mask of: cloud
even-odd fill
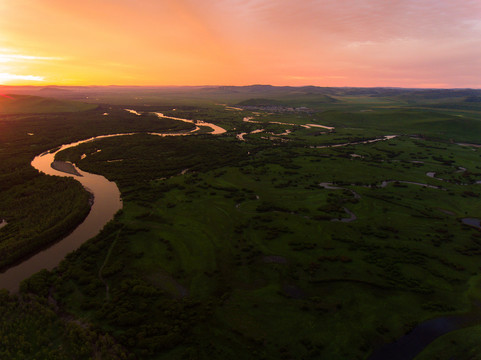
[[[388,0],[165,0],[161,1],[151,0],[87,0],[76,2],[61,0],[21,0],[6,2],[0,1],[0,74],[40,74],[49,82],[76,83],[199,84],[223,84],[312,82],[317,85],[378,85],[446,84],[450,86],[470,86],[481,77],[481,1],[477,0]]]
[[[44,81],[44,77],[35,75],[23,75],[7,73],[0,73],[0,84],[4,84],[13,81],[37,81],[39,82]]]
[[[3,63],[18,61],[42,61],[57,60],[61,60],[61,58],[53,57],[34,56],[30,55],[14,54],[5,54],[0,53],[0,62]]]
[[[20,53],[12,49],[3,47],[5,48],[0,48],[0,84],[22,82],[20,83],[37,82],[41,82],[45,81],[45,76],[28,74],[36,71],[32,69],[32,65],[42,64],[54,61],[65,60],[58,57],[30,55],[31,54]],[[21,74],[26,72],[27,74]]]
[[[235,12],[260,24],[272,26],[277,29],[281,28],[291,31],[316,31],[321,38],[327,35],[341,35],[353,41],[361,41],[405,37],[436,37],[462,34],[467,35],[477,27],[481,13],[481,2],[474,0],[464,0],[462,4],[456,2],[444,0],[393,0],[389,1],[381,0],[307,0],[303,1],[281,0],[274,1],[266,0],[254,0],[243,2],[230,0],[228,4],[234,7]]]

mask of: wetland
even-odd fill
[[[479,332],[481,234],[479,226],[480,166],[481,149],[475,145],[481,131],[479,110],[463,109],[462,95],[454,110],[418,101],[416,108],[403,100],[412,94],[364,97],[369,90],[360,91],[355,101],[338,89],[320,89],[336,98],[336,102],[311,102],[310,110],[271,112],[260,109],[245,110],[238,95],[266,97],[268,90],[238,88],[235,100],[221,93],[199,100],[204,95],[193,90],[192,100],[160,97],[150,105],[136,103],[120,92],[114,102],[110,93],[93,106],[76,106],[72,113],[7,114],[0,117],[0,220],[0,253],[4,271],[0,276],[0,285],[8,291],[0,292],[4,345],[0,350],[3,358],[13,353],[26,357],[43,354],[41,358],[88,358],[100,350],[104,358],[175,359],[333,359],[424,358],[434,359],[479,351],[479,345],[472,341]],[[55,251],[91,219],[96,221],[82,239],[61,253]],[[11,287],[5,276],[38,257],[38,267],[20,271],[24,280]],[[106,187],[98,190],[86,183],[91,176],[101,178]],[[301,88],[294,95],[283,94],[294,110]],[[17,339],[29,328],[29,347]],[[106,209],[95,210],[104,200],[110,202]],[[86,344],[79,348],[73,333]],[[451,115],[456,110],[466,116]]]

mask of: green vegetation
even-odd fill
[[[5,290],[0,290],[0,314],[1,318],[0,337],[0,358],[5,359],[19,359],[58,360],[83,359],[91,358],[95,354],[96,358],[109,359],[127,359],[124,350],[109,335],[97,333],[86,325],[66,314],[62,314],[52,299],[48,302],[44,298],[30,293],[17,296],[9,296]],[[42,277],[41,273],[35,277]],[[31,281],[36,281],[33,277]]]
[[[233,110],[214,104],[218,92],[230,97],[228,89],[207,88],[212,104],[155,104],[132,107],[139,112],[160,112],[172,116],[212,122],[229,130],[220,136],[204,134],[174,137],[160,137],[143,134],[102,139],[60,152],[56,158],[75,162],[82,170],[100,174],[118,183],[125,208],[99,234],[69,256],[52,272],[41,272],[23,283],[19,298],[4,296],[5,302],[20,309],[1,323],[20,318],[7,332],[21,333],[25,327],[39,333],[42,321],[52,326],[28,351],[9,340],[1,350],[24,355],[40,351],[66,351],[57,358],[75,355],[80,359],[92,357],[100,347],[105,358],[174,359],[366,359],[380,345],[393,342],[425,320],[455,314],[471,313],[480,299],[481,231],[461,223],[461,218],[479,218],[481,148],[455,144],[478,141],[481,131],[479,114],[471,108],[477,101],[465,101],[473,92],[404,91],[399,89],[305,89],[316,96],[327,95],[337,100],[300,112],[283,109],[274,113]],[[105,106],[79,114],[26,117],[14,116],[0,120],[0,128],[18,137],[3,146],[0,156],[5,156],[1,198],[11,201],[0,214],[9,224],[0,233],[8,233],[15,244],[13,226],[29,213],[31,223],[55,223],[54,215],[68,213],[86,201],[85,193],[72,181],[40,176],[27,167],[33,156],[57,145],[103,133],[138,132],[188,128],[191,124],[129,114],[120,107]],[[448,354],[479,354],[477,325],[450,332],[432,343],[417,357],[446,359]],[[70,198],[69,204],[51,213],[36,214],[34,204],[15,203],[23,193],[39,199],[55,193],[49,182],[57,184],[58,195]],[[249,99],[274,99],[279,89],[241,88],[230,105]],[[88,326],[84,348],[77,349],[75,340],[60,329],[73,324],[63,314]],[[301,103],[302,95],[279,95],[272,104],[290,107]],[[238,133],[248,133],[243,142],[235,138]],[[335,127],[334,131],[310,125],[314,124]],[[321,146],[354,143],[339,147]],[[382,141],[384,135],[398,135]],[[359,143],[378,138],[378,142]]]
[[[0,213],[3,218],[8,219],[8,226],[0,232],[0,252],[2,256],[0,262],[0,267],[4,268],[47,245],[65,236],[83,220],[90,210],[89,196],[80,184],[68,179],[56,179],[39,176],[12,187],[6,191],[0,193]]]
[[[5,114],[24,114],[31,113],[29,114],[52,113],[73,112],[84,111],[96,108],[96,105],[74,101],[57,100],[57,99],[25,95],[5,95],[0,97],[0,113]]]
[[[155,115],[135,116],[121,109],[108,108],[112,118],[102,115],[106,109],[101,109],[69,114],[53,115],[5,115],[0,118],[0,164],[2,170],[0,174],[0,219],[4,219],[9,223],[0,231],[0,269],[10,265],[65,236],[83,220],[89,211],[89,194],[74,180],[48,177],[40,174],[29,164],[35,156],[62,144],[89,137],[117,132],[178,131],[192,128],[191,124],[165,119],[160,120]]]
[[[178,327],[192,329],[192,321],[196,321],[199,334],[222,334],[226,338],[211,345],[222,358],[241,340],[235,354],[252,344],[267,343],[264,351],[267,358],[282,355],[281,349],[307,357],[322,354],[329,358],[363,357],[373,345],[363,339],[383,338],[385,343],[401,335],[419,321],[444,313],[468,310],[471,300],[463,295],[466,284],[479,269],[478,232],[462,226],[456,216],[475,216],[480,193],[476,186],[456,185],[456,181],[469,181],[469,176],[455,173],[458,163],[448,162],[451,155],[476,171],[475,165],[480,153],[459,146],[418,140],[407,137],[355,148],[364,158],[351,158],[352,148],[323,149],[315,150],[289,143],[283,146],[239,144],[228,149],[228,139],[216,138],[194,139],[155,139],[140,137],[108,139],[78,147],[63,155],[76,162],[80,153],[92,153],[98,148],[104,149],[99,155],[78,162],[84,170],[102,173],[119,183],[125,202],[123,214],[117,220],[122,229],[110,232],[110,240],[120,233],[103,272],[110,289],[110,305],[131,296],[122,293],[112,296],[127,281],[143,281],[139,285],[150,287],[156,303],[145,305],[146,309],[164,307],[171,299],[187,295],[187,299],[200,301],[196,313],[210,320],[189,319]],[[102,240],[96,246],[66,272],[67,284],[61,297],[72,312],[80,314],[108,329],[111,325],[103,315],[106,295],[100,283],[92,290],[93,279],[77,281],[70,275],[86,270],[96,277],[108,250],[99,251]],[[128,324],[128,331],[159,336],[153,329],[166,322],[164,318],[139,311],[125,316],[139,321]],[[387,179],[428,183],[448,190],[429,189],[418,185],[394,183],[384,188],[367,188],[362,186],[379,185]],[[110,155],[106,149],[131,148],[135,142],[137,151],[122,152],[123,162],[106,163]],[[189,168],[183,158],[186,141],[193,155],[204,159],[193,159],[192,164],[209,164],[210,169]],[[158,349],[136,342],[131,345],[140,357],[156,354]],[[317,184],[326,180],[357,192],[359,200],[349,191],[324,189]],[[450,173],[452,184],[427,177],[426,170]],[[185,337],[179,345],[199,340],[196,350],[203,349],[206,339],[183,332]],[[357,214],[357,220],[347,224],[328,220],[346,217],[344,206]],[[215,145],[223,143],[224,151],[212,165]],[[346,335],[332,340],[326,326]],[[121,343],[132,338],[118,328]],[[246,358],[256,356],[258,347],[251,345],[253,351],[244,353]],[[143,160],[137,155],[141,148],[147,149]],[[87,259],[94,262],[90,271],[84,266]],[[361,344],[358,349],[348,348],[351,342]],[[305,348],[303,342],[313,343],[311,351]],[[215,311],[201,308],[210,302]],[[159,180],[180,173],[187,168],[187,173]],[[129,174],[120,170],[128,165]],[[155,160],[165,155],[166,162]],[[114,242],[104,239],[104,246]],[[145,180],[133,182],[134,177]]]

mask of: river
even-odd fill
[[[423,322],[418,325],[410,332],[392,343],[383,345],[372,353],[368,360],[383,360],[387,359],[394,360],[412,360],[428,346],[428,345],[439,337],[453,331],[478,324],[480,320],[479,312],[473,311],[472,312],[460,315],[453,315],[435,318]]]
[[[71,233],[60,241],[45,249],[39,252],[17,265],[10,268],[0,275],[0,286],[12,292],[17,292],[21,281],[30,276],[43,269],[52,270],[69,253],[78,248],[82,243],[98,234],[105,224],[112,219],[116,212],[122,208],[122,202],[119,189],[115,183],[109,181],[103,176],[85,172],[77,168],[74,168],[81,176],[63,172],[56,170],[51,167],[55,156],[59,151],[76,146],[82,143],[95,140],[97,138],[93,138],[65,145],[55,152],[47,152],[35,157],[31,164],[37,170],[48,175],[66,177],[71,177],[80,182],[93,196],[93,202],[90,212],[81,224]],[[98,138],[105,138],[105,135]]]
[[[100,231],[122,207],[122,201],[120,191],[115,183],[109,181],[103,176],[85,172],[72,165],[66,167],[75,170],[68,173],[53,169],[52,164],[58,152],[85,143],[105,138],[132,135],[136,133],[105,135],[91,138],[64,145],[54,151],[47,151],[35,157],[31,164],[36,169],[41,172],[52,176],[71,177],[80,182],[93,196],[93,202],[90,212],[82,223],[68,236],[44,250],[39,252],[17,265],[10,268],[0,275],[0,286],[12,292],[17,292],[21,281],[43,269],[51,270],[59,264],[67,254],[75,250],[84,242],[97,235]],[[385,345],[373,353],[369,360],[391,358],[408,359],[418,353],[433,340],[441,335],[465,326],[473,318],[468,315],[460,315],[433,319],[422,323],[409,334],[394,343]],[[208,127],[213,130],[210,134],[221,134],[227,131],[216,125],[201,121],[196,121],[166,116],[160,113],[155,114],[160,118],[168,118]],[[363,144],[392,139],[396,135],[391,135],[376,139],[336,145],[319,146],[315,148],[336,147]],[[200,129],[197,125],[193,131],[180,133],[148,133],[157,136],[182,136],[191,134]],[[328,189],[344,189],[328,183],[319,184]],[[464,223],[473,226],[473,222],[480,219],[463,219]],[[345,209],[352,217],[339,221],[351,221],[355,219],[355,215],[349,211]],[[399,182],[439,188],[430,185],[404,181]],[[381,184],[382,188],[393,181],[385,181]],[[356,198],[360,197],[356,192],[350,190]],[[6,225],[6,221],[2,220],[0,225]],[[479,221],[474,224],[479,226]]]
[[[117,211],[123,207],[120,193],[116,184],[99,175],[87,173],[77,168],[72,164],[56,164],[56,168],[65,171],[60,171],[52,168],[56,154],[61,151],[84,143],[106,138],[132,135],[136,133],[124,133],[103,135],[63,145],[59,149],[45,152],[35,157],[31,164],[34,168],[41,172],[52,176],[71,177],[80,182],[93,196],[93,202],[90,212],[82,223],[69,235],[60,241],[28,258],[24,261],[0,274],[0,287],[5,288],[12,292],[17,292],[21,281],[43,269],[52,270],[69,253],[75,250],[84,242],[98,234],[105,224],[111,220]],[[227,131],[219,126],[211,123],[168,116],[161,113],[154,113],[160,118],[166,118],[196,124],[195,129],[189,132],[169,133],[147,133],[156,136],[183,136],[192,134],[199,130],[199,126],[204,126],[212,129],[211,134],[222,134]],[[386,136],[384,137],[359,143],[366,143],[393,138],[395,136]],[[126,109],[126,111],[139,115],[135,110]],[[344,146],[352,144],[339,144],[333,146]],[[260,132],[264,130],[256,130],[251,133]],[[239,140],[243,140],[242,136]]]
[[[81,183],[86,190],[93,195],[93,203],[89,213],[82,223],[67,236],[58,242],[30,257],[0,274],[0,287],[5,288],[11,292],[18,292],[21,281],[44,269],[51,270],[63,260],[67,254],[75,250],[87,240],[97,235],[100,231],[114,216],[122,207],[122,201],[120,192],[116,184],[108,180],[103,176],[82,171],[72,164],[59,162],[56,167],[65,170],[61,171],[52,168],[56,154],[61,151],[81,144],[106,138],[132,135],[136,133],[123,133],[98,136],[64,145],[57,149],[45,152],[35,157],[31,163],[34,168],[47,175],[73,178]],[[220,134],[227,131],[216,125],[201,121],[196,122],[186,119],[167,117],[159,113],[157,116],[198,124],[212,129],[211,134]],[[188,132],[172,133],[148,133],[155,136],[180,136],[189,135],[198,130],[198,126],[193,130]],[[6,221],[2,221],[2,225],[6,225]]]

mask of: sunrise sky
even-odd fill
[[[0,84],[19,85],[25,84],[40,85],[244,85],[257,83],[277,85],[443,87],[466,87],[481,88],[481,0],[170,0],[0,0]]]

